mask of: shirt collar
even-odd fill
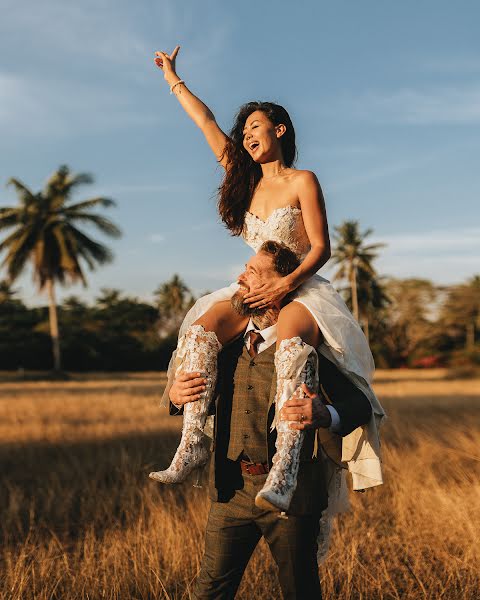
[[[254,330],[259,332],[262,336],[265,344],[270,345],[276,341],[277,333],[277,325],[276,323],[262,330],[257,329],[254,325],[252,319],[250,319],[244,334],[244,337],[246,337],[249,331]]]

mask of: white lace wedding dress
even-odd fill
[[[294,300],[303,304],[314,317],[322,333],[325,342],[318,350],[333,362],[369,396],[380,415],[384,413],[381,407],[373,399],[374,395],[370,387],[374,371],[374,361],[365,336],[338,292],[333,287],[328,280],[318,275],[315,275],[297,289]],[[243,238],[256,253],[264,241],[271,240],[281,242],[296,252],[302,260],[311,248],[303,222],[301,209],[290,205],[273,211],[265,221],[247,211]],[[229,299],[238,289],[238,283],[233,283],[229,286],[218,290],[199,298],[187,314],[179,330],[179,340],[184,335],[189,326],[217,302]],[[175,366],[175,353],[170,363],[168,373],[169,383],[173,381]],[[163,397],[168,401],[169,384]]]
[[[327,482],[329,493],[329,505],[322,517],[319,544],[319,559],[324,560],[327,551],[332,516],[348,507],[345,476],[346,470],[351,471],[353,490],[360,490],[383,483],[381,468],[378,429],[385,414],[372,389],[371,384],[374,371],[374,361],[365,336],[341,297],[327,279],[315,274],[295,291],[294,301],[304,305],[315,319],[325,340],[317,350],[333,363],[369,398],[373,409],[371,421],[343,438],[319,429],[320,448],[327,462]],[[275,209],[265,221],[250,212],[246,213],[243,238],[256,253],[264,241],[271,240],[285,244],[303,259],[310,249],[310,243],[304,226],[301,209],[292,206]],[[237,282],[199,298],[187,314],[180,328],[179,335],[180,342],[190,326],[215,303],[229,299],[238,289]],[[163,398],[164,403],[168,403],[168,393],[178,367],[177,350],[173,355],[169,365],[167,386]]]

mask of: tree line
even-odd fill
[[[0,282],[0,369],[135,370],[164,369],[175,346],[179,325],[196,298],[178,275],[155,289],[153,303],[147,303],[125,295],[119,290],[104,289],[93,304],[88,305],[73,295],[57,306],[54,287],[80,281],[86,286],[85,265],[92,269],[112,261],[113,255],[108,247],[90,236],[82,229],[83,225],[93,226],[103,235],[117,237],[122,234],[116,224],[96,211],[115,206],[113,199],[97,197],[77,202],[72,199],[73,192],[80,186],[94,182],[92,176],[85,173],[73,174],[67,166],[61,166],[48,180],[43,190],[35,193],[19,180],[12,177],[9,182],[17,192],[18,206],[0,208],[0,230],[10,231],[0,243],[0,253],[4,253],[2,266],[7,275]],[[480,276],[475,276],[461,285],[441,287],[426,279],[392,279],[378,274],[374,264],[384,243],[368,244],[371,228],[362,232],[358,221],[346,221],[334,229],[332,261],[336,268],[333,280],[367,336],[377,364],[381,367],[464,365],[480,365],[480,347],[477,342],[480,328]],[[13,286],[27,265],[31,265],[39,291],[46,291],[48,307],[29,308],[20,300]]]
[[[480,346],[478,342],[480,327],[480,277],[476,276],[464,284],[448,287],[440,287],[425,279],[384,279],[381,285],[382,306],[364,304],[364,298],[369,295],[359,294],[358,302],[360,315],[369,315],[359,321],[365,332],[368,324],[369,341],[378,368],[453,366],[457,367],[480,366]],[[154,294],[154,300],[151,304],[123,294],[120,290],[104,289],[92,304],[88,304],[73,296],[65,299],[57,308],[59,330],[62,334],[61,343],[63,368],[72,371],[85,371],[164,370],[175,346],[179,326],[183,317],[194,301],[194,296],[179,276],[175,274],[172,279],[160,285]],[[29,308],[22,302],[9,284],[4,281],[0,283],[0,369],[49,369],[53,367],[48,307]],[[347,303],[351,305],[351,292],[347,287],[344,292]],[[377,293],[375,282],[372,296]]]
[[[57,307],[58,329],[61,334],[61,349],[62,369],[69,371],[123,371],[164,370],[175,347],[178,323],[175,316],[185,313],[192,300],[183,289],[181,305],[176,296],[178,277],[174,277],[170,282],[159,287],[155,295],[155,302],[151,304],[129,297],[114,289],[103,289],[95,302],[89,305],[75,296],[68,297]],[[48,307],[29,308],[18,298],[16,293],[6,281],[0,283],[0,370],[45,370],[54,368]],[[175,302],[170,313],[167,304],[173,297]]]

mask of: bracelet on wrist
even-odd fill
[[[170,87],[170,94],[173,94],[173,90],[175,87],[176,86],[182,83],[186,83],[185,82],[184,80],[180,79],[172,85]]]

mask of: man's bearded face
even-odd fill
[[[267,280],[278,276],[273,267],[273,259],[267,254],[262,252],[255,255],[247,262],[245,270],[237,279],[239,286],[239,290],[231,297],[231,304],[235,311],[242,316],[254,317],[255,316],[263,316],[269,309],[268,307],[260,308],[250,308],[250,305],[243,302],[244,297],[249,291],[259,287]]]
[[[239,315],[247,317],[262,316],[265,314],[268,308],[261,308],[259,307],[255,308],[251,308],[249,304],[244,303],[243,300],[245,295],[249,290],[241,287],[237,292],[235,292],[231,298],[231,304],[234,309]]]

